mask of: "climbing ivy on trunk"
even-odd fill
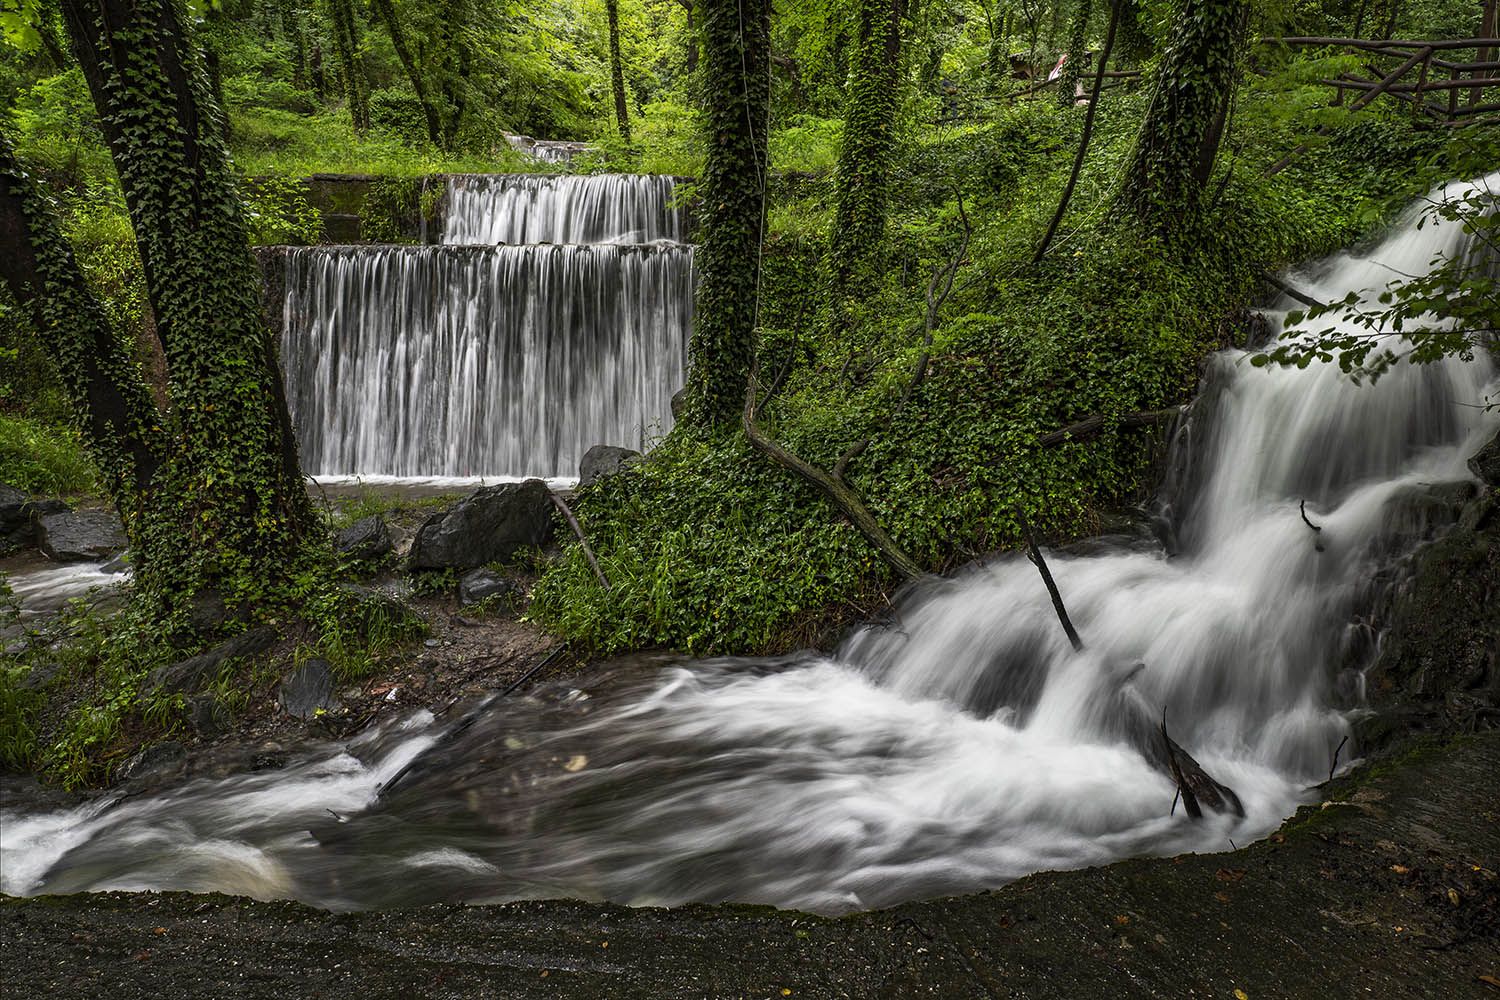
[[[0,240],[7,249],[0,257],[0,274],[15,300],[28,306],[34,328],[59,374],[75,420],[137,551],[136,564],[155,562],[140,524],[164,456],[165,438],[160,427],[162,420],[130,346],[112,329],[101,304],[89,288],[69,245],[59,230],[54,208],[17,158],[11,140],[0,133]]]
[[[901,39],[906,0],[859,0],[857,41],[851,56],[850,79],[845,107],[843,136],[836,176],[836,208],[829,241],[828,262],[830,305],[836,320],[848,310],[846,300],[861,298],[868,292],[885,235],[889,186],[901,93]]]
[[[135,496],[121,507],[132,521],[139,595],[162,616],[181,610],[204,591],[218,591],[233,605],[286,580],[313,519],[301,476],[273,338],[261,312],[259,270],[248,248],[245,224],[205,74],[177,0],[62,0],[63,14],[119,178],[140,253],[156,332],[165,362],[167,408],[147,431],[164,435],[161,465],[142,483],[140,454],[131,462]],[[118,350],[106,351],[75,272],[67,270],[55,238],[32,211],[25,213],[31,258],[47,264],[30,291],[53,339],[79,345],[75,370],[97,364],[123,401],[128,420],[112,439],[92,433],[108,475],[117,483],[128,481],[120,459],[108,453],[117,441],[152,440],[141,429],[147,415],[137,376]],[[106,402],[74,392],[91,424],[101,420]]]
[[[1057,101],[1060,106],[1069,107],[1075,104],[1078,84],[1082,76],[1086,55],[1088,27],[1093,4],[1091,0],[1078,0],[1071,29],[1067,52],[1067,59],[1058,82]]]
[[[1250,5],[1244,0],[1182,0],[1174,19],[1172,35],[1158,67],[1154,88],[1119,194],[1118,208],[1150,229],[1168,236],[1196,218],[1202,192],[1212,173],[1232,95],[1249,22]]]
[[[703,41],[701,61],[703,102],[708,148],[701,189],[699,283],[695,327],[691,341],[686,423],[704,430],[738,425],[756,350],[756,316],[761,248],[765,216],[764,193],[768,166],[767,139],[769,120],[770,0],[706,0],[701,4]]]

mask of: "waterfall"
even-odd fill
[[[1358,699],[1361,658],[1350,659],[1343,639],[1373,576],[1399,555],[1405,503],[1432,485],[1471,479],[1464,462],[1500,422],[1478,405],[1497,383],[1487,357],[1393,370],[1375,385],[1355,386],[1331,364],[1259,371],[1241,350],[1218,354],[1175,450],[1187,471],[1167,501],[1173,547],[1137,543],[1050,555],[1051,568],[1088,651],[1072,652],[1032,565],[1013,555],[914,590],[899,604],[896,624],[860,630],[835,655],[697,662],[610,685],[541,687],[525,700],[495,699],[440,727],[425,713],[343,744],[315,748],[277,773],[199,780],[162,793],[99,800],[71,811],[6,815],[0,829],[0,889],[15,894],[144,887],[233,891],[344,908],[567,895],[648,904],[730,899],[836,912],[989,887],[1033,871],[1093,865],[1132,855],[1225,850],[1271,832],[1324,776]],[[1166,713],[1173,737],[1242,798],[1246,815],[1173,816],[1174,783],[1119,735],[1122,697]],[[1390,272],[1464,249],[1459,225],[1408,218],[1368,254],[1339,256],[1296,278],[1327,300],[1353,290],[1374,298]]]
[[[445,244],[604,243],[646,243],[664,240],[680,242],[686,237],[682,210],[674,203],[675,183],[671,177],[608,174],[600,175],[456,175],[449,178]]]
[[[445,243],[437,246],[323,246],[290,249],[286,254],[283,353],[288,397],[305,469],[316,475],[441,478],[571,477],[588,447],[602,443],[641,448],[671,428],[670,397],[683,384],[694,280],[692,248],[680,242],[684,225],[671,178],[621,175],[591,177],[467,175],[449,178]]]

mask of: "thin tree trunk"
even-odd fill
[[[438,110],[429,98],[424,77],[411,54],[393,0],[373,0],[373,6],[385,27],[394,49],[423,112],[428,136],[434,146],[442,146],[441,119]]]
[[[1497,0],[1487,0],[1484,7],[1478,37],[1487,38],[1494,38],[1500,25],[1497,25]],[[1480,47],[1476,53],[1476,62],[1489,62],[1493,57],[1495,50],[1490,47]],[[1483,87],[1471,88],[1468,98],[1468,106],[1473,107],[1477,106],[1482,98]],[[1485,70],[1475,69],[1472,74],[1476,80],[1488,75]]]
[[[619,33],[618,0],[606,0],[611,70],[611,83],[617,128],[620,136],[627,144],[631,139],[630,119],[625,85]]]
[[[1126,0],[1114,0],[1103,47],[1100,53],[1079,146],[1072,167],[1068,181],[1055,212],[1033,258],[1037,263],[1044,257],[1063,217],[1076,186],[1091,138],[1094,120],[1102,91],[1104,76],[1115,38],[1122,4]]]
[[[334,27],[334,39],[344,84],[345,94],[354,128],[357,133],[363,134],[369,128],[368,86],[359,57],[359,37],[351,0],[326,0]]]
[[[1086,54],[1088,27],[1094,0],[1076,0],[1077,6],[1068,44],[1067,59],[1059,80],[1059,87],[1056,97],[1059,106],[1069,107],[1076,103],[1078,83],[1082,77],[1084,61]]]

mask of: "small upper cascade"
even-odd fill
[[[452,175],[448,181],[448,205],[444,244],[537,244],[641,243],[684,240],[684,212],[674,204],[675,180],[670,176],[613,174],[591,175]]]

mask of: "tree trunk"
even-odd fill
[[[182,608],[198,592],[213,588],[248,600],[287,577],[312,523],[281,380],[275,343],[261,316],[259,269],[249,251],[245,225],[204,74],[174,0],[62,0],[67,26],[114,162],[139,248],[157,335],[165,358],[172,440],[167,461],[152,478],[153,498],[140,517],[155,563],[137,577],[138,592],[166,611]]]
[[[305,90],[311,88],[311,77],[308,58],[307,46],[301,14],[294,2],[287,1],[280,4],[280,18],[282,32],[292,47],[293,77],[293,84],[296,88]]]
[[[443,137],[440,114],[428,95],[423,74],[411,55],[399,17],[392,0],[373,0],[373,4],[386,29],[394,50],[405,72],[423,112],[428,136],[434,146],[441,146]]]
[[[616,121],[620,137],[627,143],[631,140],[630,122],[624,76],[619,34],[618,0],[606,0],[611,70],[611,83]]]
[[[354,128],[357,133],[362,134],[369,128],[368,85],[359,56],[359,37],[353,9],[352,0],[326,0],[334,28],[334,40],[344,84],[345,94]]]
[[[695,19],[695,11],[694,0],[679,0],[684,10],[685,15],[686,39],[686,72],[690,77],[696,73],[699,60],[699,34]]]
[[[1478,38],[1496,38],[1497,26],[1497,0],[1487,0],[1483,10]],[[1480,47],[1476,53],[1476,62],[1487,62],[1493,59],[1496,50],[1490,47]],[[1468,101],[1470,107],[1478,106],[1483,94],[1483,87],[1475,87],[1470,90]],[[1471,75],[1477,80],[1493,74],[1476,68]]]
[[[703,55],[703,106],[709,143],[702,184],[700,271],[695,328],[690,345],[690,365],[685,423],[703,430],[724,430],[739,423],[755,352],[760,259],[765,214],[764,195],[768,167],[767,138],[769,120],[770,0],[704,0],[702,7]]]
[[[865,297],[873,280],[873,267],[883,243],[886,223],[888,191],[900,99],[902,23],[905,15],[905,0],[860,0],[857,41],[852,54],[849,90],[845,106],[843,135],[836,177],[836,209],[829,241],[828,258],[830,305],[836,316],[845,312],[845,299]]]
[[[1086,53],[1088,26],[1093,4],[1092,0],[1077,0],[1077,7],[1071,30],[1067,52],[1068,60],[1064,67],[1059,80],[1059,88],[1056,96],[1058,104],[1063,107],[1071,107],[1077,100],[1077,88],[1082,75]]]
[[[152,557],[140,530],[144,502],[150,497],[162,459],[163,436],[159,430],[162,419],[131,350],[111,328],[102,307],[85,281],[49,203],[16,158],[8,139],[0,134],[0,240],[8,249],[0,258],[0,273],[16,302],[28,307],[38,337],[57,367],[74,416],[136,550],[136,572]]]
[[[1171,39],[1158,69],[1156,84],[1132,156],[1127,165],[1117,207],[1146,227],[1166,236],[1196,218],[1202,193],[1213,168],[1234,83],[1250,8],[1246,0],[1182,0]]]

